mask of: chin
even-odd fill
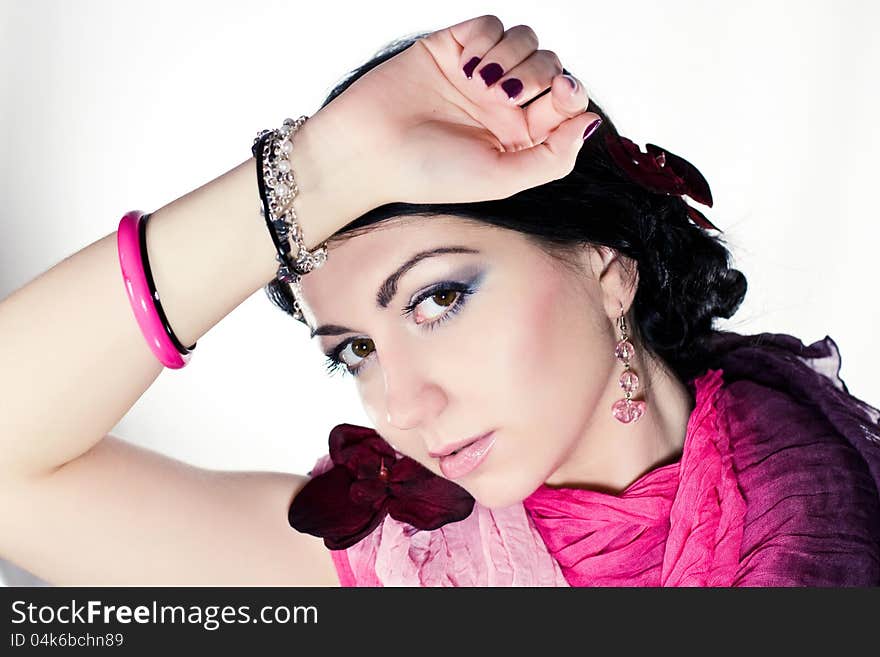
[[[486,482],[481,482],[465,487],[478,504],[491,510],[499,509],[520,503],[538,487],[540,483],[531,486],[524,482],[511,482],[508,478],[490,484]]]

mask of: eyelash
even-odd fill
[[[411,303],[404,307],[401,315],[407,317],[424,301],[437,293],[451,291],[459,293],[455,300],[439,318],[431,322],[426,322],[422,325],[425,330],[432,330],[459,312],[463,307],[467,299],[474,291],[469,285],[455,282],[443,282],[435,285],[419,294]],[[340,357],[341,352],[353,341],[360,338],[352,338],[342,342],[327,354],[326,366],[328,375],[338,371],[345,375],[358,376],[358,372],[369,356],[362,358],[359,364],[351,368],[344,363]]]

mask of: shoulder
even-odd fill
[[[717,399],[719,428],[729,435],[731,464],[746,505],[738,584],[830,586],[878,584],[880,578],[880,498],[869,468],[855,447],[818,408],[783,391],[748,380],[737,380],[722,388]]]
[[[718,396],[719,420],[727,430],[737,473],[743,475],[758,472],[784,479],[790,483],[802,481],[797,490],[809,490],[831,486],[850,493],[858,485],[873,489],[876,498],[876,488],[866,463],[859,453],[818,408],[806,401],[796,399],[788,393],[751,381],[739,380],[721,388]]]

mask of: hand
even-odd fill
[[[585,111],[589,100],[581,82],[573,92],[555,52],[537,49],[538,40],[532,28],[520,24],[505,31],[499,18],[490,15],[474,18],[430,34],[360,78],[316,115],[329,111],[335,112],[335,129],[356,137],[352,149],[361,159],[361,170],[370,171],[377,205],[395,201],[415,203],[470,202],[505,198],[523,190],[558,179],[570,173],[583,142],[583,132],[599,116]],[[503,68],[503,76],[488,86],[478,71],[493,61]],[[500,85],[512,77],[523,83],[523,90],[511,101]],[[462,69],[473,56],[481,58],[470,80]],[[524,108],[520,107],[549,87],[551,91]]]

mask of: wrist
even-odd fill
[[[289,156],[298,191],[293,201],[293,207],[303,231],[306,248],[311,250],[344,226],[371,209],[383,203],[373,184],[377,176],[376,168],[367,161],[372,151],[363,145],[363,141],[352,137],[355,126],[331,103],[308,119],[293,136],[293,148]]]

